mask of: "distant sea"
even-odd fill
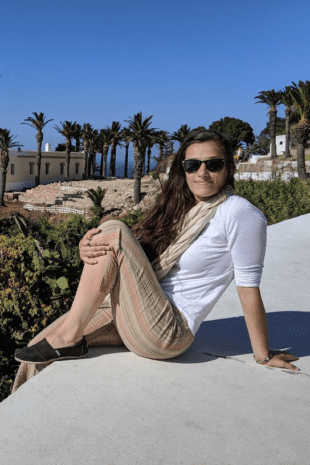
[[[124,176],[124,161],[123,156],[119,161],[116,153],[116,163],[115,176],[119,178],[123,178]],[[128,176],[129,178],[133,178],[134,168],[134,162],[131,158],[128,161]],[[99,174],[100,165],[101,161],[101,154],[97,152],[96,157],[96,163],[98,170],[97,168],[96,174]],[[150,170],[151,170],[155,169],[156,165],[155,161],[151,159],[150,164]],[[110,163],[110,156],[108,156],[107,163],[107,175],[109,175]]]

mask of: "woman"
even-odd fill
[[[189,348],[199,327],[229,284],[235,278],[256,362],[268,366],[298,370],[291,362],[299,358],[288,353],[271,353],[268,349],[266,316],[259,288],[265,254],[267,223],[265,216],[248,201],[234,194],[234,181],[235,165],[229,142],[217,131],[203,130],[189,135],[176,154],[170,170],[169,179],[155,205],[148,213],[146,218],[133,228],[133,233],[121,221],[111,220],[88,232],[80,242],[80,256],[85,263],[76,295],[70,311],[57,320],[33,339],[27,348],[15,350],[15,359],[22,362],[12,391],[52,361],[86,356],[90,345],[124,345],[131,351],[141,356],[156,359],[166,359],[178,356]],[[108,300],[108,294],[112,297],[110,306]]]

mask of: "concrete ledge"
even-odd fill
[[[167,361],[157,361],[141,358],[122,348],[92,348],[87,359],[54,363],[30,380],[0,405],[0,462],[15,465],[77,465],[82,464],[105,465],[310,465],[310,405],[309,401],[310,379],[310,316],[309,310],[310,254],[310,214],[268,227],[267,251],[261,289],[268,318],[270,348],[287,349],[301,358],[295,364],[302,370],[298,373],[266,368],[254,363],[249,339],[234,281],[229,287],[200,329],[191,348],[183,356]]]

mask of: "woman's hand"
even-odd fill
[[[265,366],[280,368],[288,369],[294,371],[299,371],[298,367],[297,367],[289,362],[295,361],[300,359],[298,357],[287,352],[273,351],[274,355],[273,356],[268,362],[262,365]]]
[[[100,257],[105,255],[110,249],[111,251],[111,246],[105,241],[104,237],[100,238],[96,238],[96,243],[94,244],[91,242],[90,246],[86,244],[91,240],[93,236],[101,232],[101,228],[94,228],[87,232],[79,243],[80,258],[86,263],[94,265],[98,263],[98,259],[95,257]]]

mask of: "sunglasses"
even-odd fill
[[[207,170],[211,172],[218,172],[222,170],[224,166],[224,165],[227,161],[224,159],[219,159],[211,158],[213,159],[208,159],[203,161],[195,159],[191,159],[183,160],[182,163],[185,172],[190,173],[194,173],[198,171],[203,163],[205,163]]]

